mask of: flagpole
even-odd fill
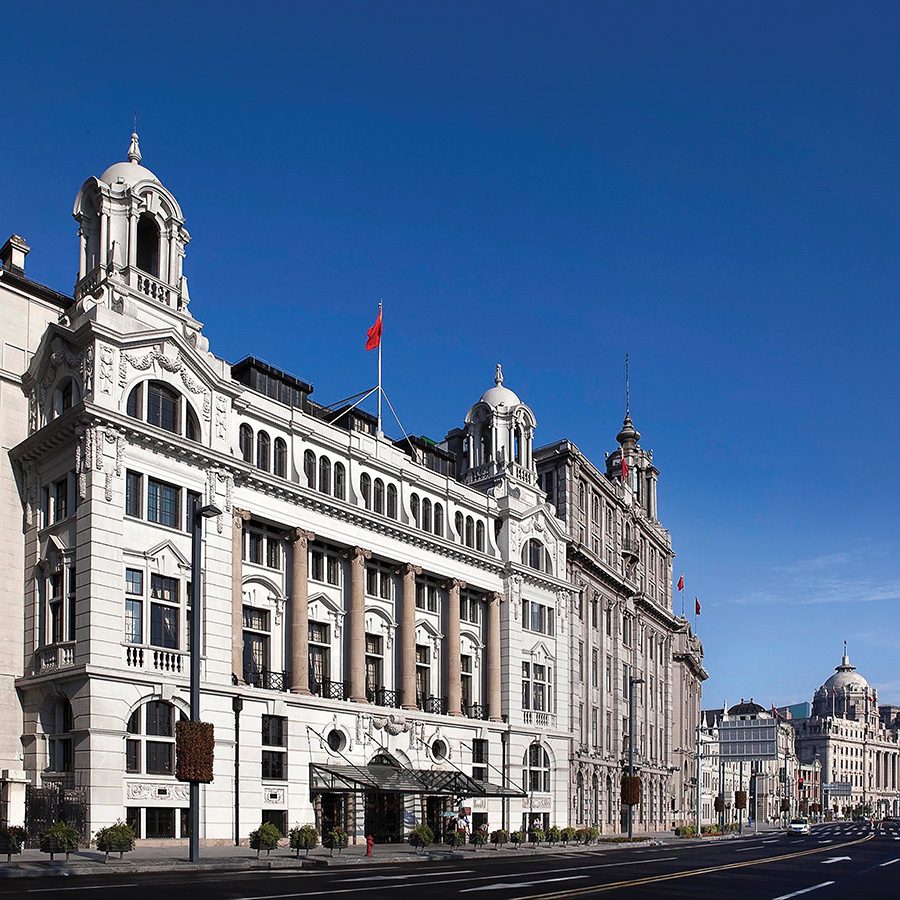
[[[382,422],[382,395],[383,391],[382,386],[382,336],[380,336],[377,349],[378,353],[377,361],[378,371],[377,421],[377,435],[379,438],[383,437]],[[383,328],[383,303],[379,300],[379,312],[378,317],[382,322],[382,330]]]

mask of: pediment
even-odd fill
[[[318,592],[309,596],[308,601],[308,607],[312,616],[313,610],[313,606],[317,604],[321,605],[325,611],[333,616],[340,617],[345,616],[345,611],[342,606],[326,593],[322,592]]]
[[[162,574],[170,573],[174,575],[178,574],[179,570],[189,571],[191,567],[190,562],[171,540],[165,540],[144,553],[145,558],[154,562],[158,570]]]
[[[543,641],[537,641],[527,653],[535,660],[548,660],[555,661],[555,655],[547,646]]]

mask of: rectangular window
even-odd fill
[[[599,602],[595,597],[591,602],[591,624],[594,629],[599,628]]]
[[[125,639],[127,643],[139,644],[143,643],[143,600],[126,596],[125,607]]]
[[[591,679],[593,688],[599,687],[599,658],[597,649],[595,647],[592,651],[592,656],[591,660],[592,668]]]
[[[606,659],[606,691],[611,694],[612,691],[612,661],[611,657],[607,656]]]
[[[416,644],[416,682],[417,700],[420,702],[431,696],[430,675],[430,648],[426,645],[420,645]]]
[[[309,655],[310,689],[315,693],[321,693],[324,683],[330,680],[330,637],[329,626],[324,623],[309,621]]]
[[[531,709],[531,694],[530,665],[528,662],[522,662],[522,705],[523,709]]]
[[[578,661],[577,665],[578,679],[580,681],[584,681],[584,645],[583,641],[578,641]]]
[[[131,827],[135,834],[135,837],[139,839],[142,838],[141,818],[141,808],[137,807],[128,807],[126,810],[126,823]]]
[[[271,535],[267,537],[266,546],[266,565],[270,568],[277,569],[281,569],[281,548],[279,540],[276,536]]]
[[[275,825],[282,834],[288,834],[287,815],[287,810],[263,809],[261,816],[261,822]]]
[[[139,518],[142,516],[142,475],[132,471],[126,471],[125,514],[127,515]]]
[[[148,741],[146,743],[146,774],[169,775],[173,774],[173,756],[174,744],[170,742]]]
[[[145,809],[146,821],[146,838],[175,838],[175,810],[170,808],[159,808],[149,807]]]
[[[596,748],[599,746],[598,723],[598,710],[593,707],[592,712],[591,735],[592,739],[591,743],[592,747]]]
[[[54,483],[54,522],[58,522],[68,517],[68,478],[66,477]]]
[[[150,644],[164,649],[178,649],[179,641],[178,629],[179,619],[179,612],[178,608],[157,603],[151,603],[151,619]]]
[[[255,531],[247,531],[247,561],[258,565],[262,565],[264,539],[260,533]]]
[[[143,596],[143,571],[135,569],[126,569],[126,593],[139,596]]]
[[[488,746],[488,740],[479,738],[472,741],[473,764],[472,777],[480,781],[487,781]]]
[[[286,717],[267,715],[262,715],[262,743],[267,746],[274,747],[287,747],[287,721]]]
[[[151,478],[148,481],[148,491],[147,516],[148,520],[172,528],[177,528],[179,523],[179,488]]]
[[[146,735],[169,737],[173,737],[173,709],[170,704],[162,701],[149,701],[147,707]]]
[[[262,750],[262,779],[285,780],[287,779],[286,753],[282,751],[266,750]]]
[[[269,616],[268,611],[247,606],[243,606],[243,627],[248,629],[268,632],[269,628]]]
[[[140,741],[130,739],[126,741],[126,773],[140,773]]]
[[[607,711],[606,716],[606,734],[605,745],[608,752],[612,752],[612,736],[611,713]]]
[[[365,633],[365,663],[366,685],[367,691],[374,692],[383,687],[383,643],[382,636]]]
[[[74,770],[73,747],[71,738],[51,738],[49,741],[49,769],[54,772],[71,772]]]

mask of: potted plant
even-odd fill
[[[40,834],[39,845],[41,851],[49,853],[52,862],[56,853],[65,853],[68,860],[70,852],[77,850],[78,846],[79,836],[74,827],[65,822],[57,821]]]
[[[276,848],[283,836],[279,828],[271,823],[262,823],[259,828],[251,832],[249,837],[250,847],[256,850],[258,859],[261,850],[265,850],[268,856],[272,849]]]
[[[409,843],[418,850],[420,848],[426,848],[434,842],[434,834],[431,828],[425,824],[417,824],[411,831],[409,835]]]
[[[504,829],[497,829],[491,833],[490,839],[496,849],[509,841],[509,833]]]
[[[465,842],[465,829],[457,829],[451,828],[447,833],[445,842],[451,847],[455,847],[459,846]]]
[[[531,829],[529,836],[534,848],[539,844],[545,840],[545,833],[543,829],[539,827]]]
[[[520,830],[511,832],[510,839],[514,846],[517,851],[525,841],[525,834],[524,830]]]
[[[348,844],[348,834],[342,827],[335,827],[328,832],[329,846],[333,857],[334,850],[338,848],[339,854]]]
[[[135,832],[131,826],[118,820],[113,825],[107,826],[98,830],[94,838],[98,850],[105,853],[107,862],[110,852],[118,852],[121,859],[124,852],[131,852],[135,846]]]
[[[576,830],[573,826],[568,826],[563,828],[561,832],[561,837],[564,844],[565,845],[572,841],[576,840]]]
[[[595,826],[590,826],[586,829],[587,833],[587,838],[586,843],[594,843],[598,842],[599,838],[599,829]]]
[[[24,843],[25,833],[24,829],[18,826],[2,826],[0,829],[0,854],[6,853],[8,863],[12,854],[20,854]]]
[[[479,847],[487,842],[489,834],[487,825],[482,825],[473,831],[470,837],[470,842],[475,848],[476,853]]]
[[[548,830],[547,834],[547,838],[548,842],[551,846],[556,843],[560,841],[561,837],[561,830],[559,827],[554,825]]]
[[[291,848],[296,850],[296,855],[299,857],[300,850],[305,850],[307,857],[311,849],[315,849],[318,845],[318,833],[315,826],[311,824],[307,824],[292,828],[289,833],[289,844]]]

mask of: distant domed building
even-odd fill
[[[886,714],[881,716],[875,691],[850,661],[845,641],[843,656],[835,671],[814,693],[810,718],[794,721],[800,763],[813,763],[817,757],[823,766],[823,805],[834,815],[849,814],[859,808],[868,809],[875,816],[900,814],[900,728],[888,713],[892,707],[884,707]]]

